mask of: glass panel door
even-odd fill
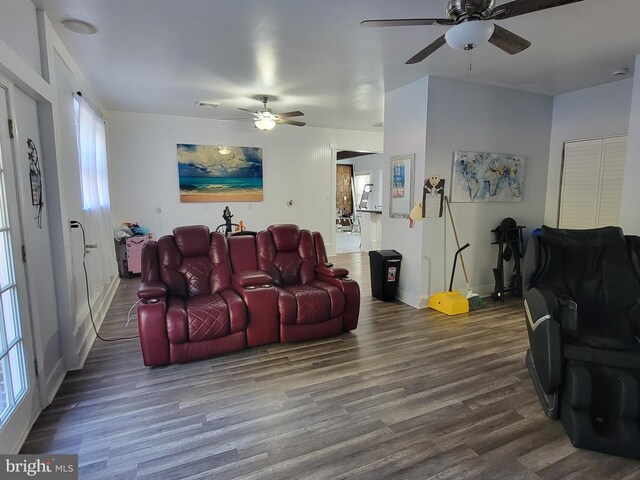
[[[33,363],[33,354],[27,305],[23,301],[26,290],[24,268],[21,261],[21,247],[20,220],[11,142],[8,135],[8,117],[7,88],[0,82],[0,453],[14,453],[29,426],[34,413],[33,397],[34,369],[30,368]]]

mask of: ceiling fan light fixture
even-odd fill
[[[449,29],[445,35],[445,39],[448,45],[453,48],[463,50],[470,50],[483,43],[487,42],[491,37],[494,31],[495,26],[492,22],[479,20],[475,21],[468,21],[455,26]]]
[[[226,155],[230,153],[231,151],[231,150],[228,146],[224,145],[219,145],[218,148],[219,153],[223,155]]]
[[[276,124],[275,120],[270,116],[262,116],[261,118],[255,121],[255,125],[258,129],[268,131],[266,130],[270,130],[274,128]]]

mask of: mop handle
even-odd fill
[[[459,241],[455,225],[453,216],[451,210],[449,201],[447,196],[445,194],[444,198],[451,221],[451,223],[456,243],[459,250],[461,250]],[[466,284],[469,285],[469,281],[464,261],[462,254],[460,254],[460,258]]]

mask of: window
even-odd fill
[[[116,262],[112,240],[110,204],[109,197],[105,123],[102,119],[83,98],[73,96],[77,139],[77,146],[80,171],[82,214],[82,219],[77,218],[73,220],[81,220],[86,234],[86,243],[96,244],[97,248],[83,258],[86,262],[89,289],[93,294],[99,291],[116,273]]]
[[[102,118],[81,98],[74,97],[74,107],[77,137],[77,145],[80,164],[83,210],[91,210],[101,207],[109,208],[109,200],[107,166],[106,141],[105,127]]]

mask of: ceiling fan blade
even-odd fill
[[[255,121],[255,119],[246,117],[223,117],[219,118],[215,118],[215,120],[223,120],[228,121],[226,120],[232,121],[230,120],[237,121]]]
[[[492,19],[504,19],[513,17],[546,9],[579,2],[584,0],[515,0],[495,7],[489,16]]]
[[[513,55],[521,52],[531,45],[529,41],[498,25],[494,25],[494,31],[491,37],[489,38],[489,42],[509,54]]]
[[[359,26],[366,27],[379,27],[402,26],[436,25],[452,25],[456,23],[450,19],[442,18],[438,19],[434,18],[426,18],[422,19],[397,19],[375,20],[366,20],[361,22]]]
[[[276,121],[277,123],[282,124],[287,124],[297,126],[305,126],[306,124],[305,122],[295,121],[297,120],[282,119],[278,118]]]
[[[446,44],[445,36],[443,35],[437,39],[429,45],[415,55],[406,62],[406,64],[413,64],[421,62],[438,49]]]
[[[255,111],[244,108],[239,107],[238,109],[244,111],[248,112],[254,115],[257,115],[257,112]]]
[[[289,112],[277,113],[276,116],[280,118],[295,117],[300,116],[304,116],[304,113],[300,111],[293,111]]]

